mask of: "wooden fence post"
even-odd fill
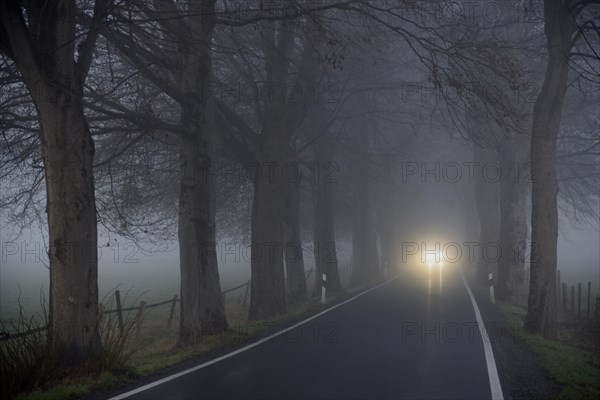
[[[121,302],[120,291],[116,289],[115,293],[115,297],[117,308],[118,325],[119,329],[120,336],[122,336],[124,332],[124,328],[122,310],[122,306]]]
[[[138,313],[136,317],[136,336],[139,337],[143,321],[143,315],[146,304],[145,300],[140,302],[140,307]]]
[[[577,311],[578,316],[581,316],[581,297],[582,287],[581,283],[578,283],[578,313]]]
[[[574,313],[575,309],[575,286],[572,286],[571,289],[571,312]]]
[[[173,319],[178,296],[176,293],[173,298],[170,310],[170,312],[167,325],[168,325],[168,328],[171,328]]]
[[[249,291],[251,281],[249,280],[248,279],[246,286],[245,292],[242,305],[245,306],[247,302],[247,299]]]
[[[566,283],[562,283],[562,300],[563,310],[567,311],[567,300],[568,290],[567,285]]]
[[[587,319],[590,319],[591,313],[591,308],[590,310],[591,304],[591,281],[588,281],[587,298]]]

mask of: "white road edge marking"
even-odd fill
[[[471,300],[482,339],[486,361],[489,380],[492,398],[494,400],[503,400],[504,398],[500,382],[492,348],[489,338],[478,307],[476,301],[464,276],[461,269],[461,277]]]
[[[166,377],[151,383],[121,394],[111,398],[108,400],[121,400],[154,387],[188,374],[206,367],[231,357],[255,347],[300,326],[325,314],[364,295],[381,287],[393,281],[402,275],[404,270],[392,278],[382,283],[364,291],[350,298],[306,319],[287,328],[266,337],[237,350],[224,355],[175,374]]]

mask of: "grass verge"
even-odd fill
[[[236,347],[252,342],[273,332],[277,331],[307,315],[315,313],[320,307],[319,302],[310,301],[289,306],[287,314],[270,319],[240,324],[232,326],[230,330],[221,334],[206,336],[183,348],[175,347],[177,336],[173,334],[165,337],[160,331],[156,332],[157,339],[147,338],[153,343],[154,348],[143,345],[147,350],[135,354],[132,359],[132,364],[136,373],[143,376],[180,363],[188,359],[210,354],[225,349]]]
[[[497,306],[504,317],[504,328],[511,332],[515,333],[515,337],[529,346],[537,356],[539,364],[557,383],[563,386],[562,391],[558,394],[558,399],[600,399],[600,351],[598,347],[598,337],[594,335],[589,336],[596,339],[589,339],[587,334],[583,332],[581,326],[576,329],[565,328],[561,333],[561,338],[557,340],[551,340],[527,332],[522,328],[526,312],[523,308],[507,303],[498,302]],[[587,326],[582,328],[593,330],[597,328]]]
[[[66,399],[73,399],[85,397],[95,392],[109,390],[141,378],[149,376],[167,368],[175,366],[189,360],[209,360],[213,355],[225,352],[230,349],[237,348],[282,329],[310,315],[314,314],[321,309],[321,305],[316,301],[309,301],[289,306],[286,314],[275,318],[247,323],[240,322],[232,326],[230,330],[224,333],[202,337],[195,342],[184,347],[176,347],[177,335],[176,329],[168,329],[164,327],[156,327],[138,339],[133,339],[128,342],[126,351],[130,351],[131,355],[127,363],[127,368],[119,373],[105,371],[94,376],[82,376],[51,382],[27,393],[23,393],[17,396],[15,400]]]
[[[95,391],[104,390],[108,389],[120,381],[124,379],[109,372],[103,372],[95,377],[91,376],[87,376],[74,379],[66,379],[47,388],[41,388],[29,393],[22,394],[16,397],[16,400],[59,400],[76,398],[80,398],[89,394]]]

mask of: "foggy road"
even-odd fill
[[[286,398],[431,398],[484,399],[492,397],[483,345],[472,303],[457,266],[447,266],[440,275],[438,269],[429,273],[427,267],[416,268],[361,296],[262,344],[220,361],[153,387],[136,389],[115,398],[145,399]]]
[[[242,0],[0,0],[0,398],[220,399],[291,398],[495,399],[512,398],[600,398],[600,112],[599,0]],[[479,307],[465,279],[476,276]]]

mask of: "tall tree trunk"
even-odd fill
[[[532,175],[532,247],[530,263],[531,268],[528,307],[525,323],[527,331],[540,333],[549,338],[555,337],[557,333],[556,320],[556,281],[558,222],[557,200],[558,186],[556,172],[556,144],[567,86],[569,55],[572,45],[571,39],[576,29],[574,18],[562,1],[546,0],[544,4],[545,26],[545,34],[547,38],[548,60],[544,83],[534,107],[531,147]]]
[[[395,187],[387,181],[377,183],[378,190],[377,192],[379,197],[376,202],[377,204],[377,228],[381,243],[381,264],[383,269],[388,273],[398,269],[396,243],[396,214]],[[391,171],[394,167],[392,162],[387,159],[382,159],[383,164],[386,171]]]
[[[367,251],[369,262],[369,279],[377,279],[381,277],[380,252],[380,243],[378,234],[376,229],[374,219],[375,221],[372,210],[370,214],[369,227],[369,237],[368,235],[369,242],[367,247]]]
[[[21,3],[14,1],[0,2],[0,49],[13,59],[27,86],[37,110],[41,129],[42,153],[45,171],[49,240],[50,296],[48,347],[54,351],[63,366],[75,367],[88,358],[99,354],[101,346],[97,323],[98,310],[97,261],[97,224],[93,168],[94,146],[84,114],[83,100],[83,86],[92,58],[99,26],[92,27],[89,33],[81,38],[76,62],[75,57],[75,30],[76,9],[75,2],[55,0],[49,2],[43,10],[33,7],[28,9],[26,19]],[[100,24],[103,18],[105,2],[97,0],[94,11],[94,24]]]
[[[361,195],[357,200],[353,226],[352,241],[353,258],[352,261],[352,273],[350,281],[350,286],[358,286],[370,280],[379,276],[379,260],[377,248],[377,236],[368,207],[369,203],[364,200],[365,195]]]
[[[50,318],[49,341],[51,346],[65,363],[76,364],[91,354],[97,354],[101,347],[97,325],[98,307],[97,263],[97,227],[93,170],[94,146],[84,115],[81,99],[73,94],[49,88],[49,98],[38,106],[42,130],[43,155],[46,174],[46,184],[49,236],[50,286]]]
[[[499,213],[499,183],[491,181],[490,176],[480,173],[475,175],[475,195],[480,225],[480,230],[479,241],[477,249],[478,262],[477,271],[477,280],[483,283],[487,282],[489,272],[495,272],[497,266],[498,256],[493,246],[497,244],[499,229],[500,218]],[[475,161],[479,163],[480,168],[495,162],[495,156],[496,152],[490,149],[483,148],[476,144],[473,144],[473,148]]]
[[[183,17],[172,2],[156,3],[163,15],[179,19],[178,36],[169,30],[174,28],[166,24],[165,29],[171,42],[178,45],[180,62],[179,81],[181,115],[180,122],[182,128],[180,140],[180,186],[178,232],[180,259],[180,316],[179,345],[184,345],[198,336],[220,332],[228,328],[225,312],[224,299],[221,290],[216,249],[216,189],[213,169],[216,163],[214,131],[214,104],[210,96],[205,96],[205,91],[212,78],[212,54],[210,46],[213,35],[215,19],[214,14],[215,1],[195,2],[190,5],[193,16]],[[182,36],[187,32],[194,32],[189,36]]]
[[[287,311],[286,302],[284,276],[283,245],[282,239],[284,235],[283,223],[284,219],[283,213],[285,209],[283,190],[285,190],[281,170],[283,163],[282,152],[276,150],[284,147],[275,145],[275,140],[268,141],[264,140],[259,164],[261,175],[255,180],[251,224],[251,301],[249,313],[249,319],[256,320],[283,314]]]
[[[262,130],[256,158],[263,174],[254,184],[254,197],[251,222],[252,260],[251,303],[249,313],[249,319],[259,319],[285,313],[287,309],[286,304],[283,262],[284,234],[285,188],[282,170],[287,160],[292,159],[288,153],[293,146],[293,136],[305,116],[309,106],[308,96],[303,96],[299,101],[278,101],[266,100],[258,117],[262,124]],[[294,63],[294,49],[300,37],[296,20],[273,21],[268,18],[261,26],[261,41],[265,65],[265,82],[290,83],[300,84],[305,88],[311,87],[318,81],[320,60],[318,51],[323,44],[323,30],[319,23],[319,13],[313,13],[306,21],[308,27],[305,31],[297,72],[293,71],[291,67]],[[291,5],[296,2],[285,1]],[[271,173],[274,166],[275,174]]]
[[[352,274],[350,282],[350,286],[357,286],[379,275],[379,266],[377,246],[377,236],[374,225],[370,196],[371,192],[370,182],[370,166],[369,145],[370,139],[368,121],[363,117],[358,117],[353,123],[351,133],[356,144],[355,148],[356,162],[353,175],[354,180],[353,221],[353,230],[352,241],[353,257]]]
[[[464,236],[467,241],[474,242],[478,240],[480,226],[478,213],[475,212],[476,208],[475,192],[474,185],[470,185],[469,187],[465,187],[461,192],[462,195],[461,200],[463,207],[464,229]],[[467,261],[471,261],[468,258]]]
[[[515,129],[504,121],[491,122],[500,128],[497,136],[500,140],[499,153],[499,161],[502,173],[500,185],[500,224],[499,243],[503,253],[498,264],[498,277],[496,285],[496,294],[499,299],[521,304],[525,304],[525,258],[528,224],[526,210],[526,202],[529,191],[529,185],[530,181],[526,167],[529,160],[529,153],[530,137],[519,131],[530,131],[532,108],[525,104],[515,104],[513,108],[509,106],[510,120],[515,121],[520,129]],[[510,3],[506,2],[500,5],[504,17],[497,27],[503,30],[507,41],[522,42],[529,28],[510,19]],[[506,63],[519,65],[522,55],[518,48],[502,50],[499,55]],[[507,72],[513,74],[517,87],[529,74],[529,79],[542,73],[529,72],[522,64],[523,69],[518,71],[512,67],[507,67]],[[504,99],[509,105],[512,100]]]
[[[314,179],[314,190],[313,194],[314,204],[314,214],[313,227],[315,267],[316,271],[313,292],[314,297],[319,296],[321,292],[321,282],[323,273],[327,275],[326,285],[328,294],[338,293],[343,290],[340,282],[335,235],[333,200],[333,185],[337,183],[337,176],[332,172],[335,167],[333,161],[335,142],[330,138],[322,136],[315,142],[313,147],[316,155],[316,167]]]
[[[381,242],[381,261],[382,267],[388,274],[398,269],[396,254],[396,242],[395,221],[393,217],[394,213],[394,210],[390,210],[390,214],[386,215],[381,215],[379,219],[379,227],[378,231]]]
[[[287,277],[287,296],[289,303],[301,302],[307,300],[307,291],[301,234],[300,227],[300,218],[301,188],[302,182],[300,178],[295,182],[283,182],[286,189],[286,234],[287,239],[284,248],[284,252]]]
[[[525,205],[527,194],[526,178],[522,176],[527,145],[524,138],[514,136],[508,139],[500,154],[500,164],[502,172],[500,187],[500,213],[501,219],[500,223],[499,244],[503,252],[498,263],[497,297],[502,300],[508,300],[516,303],[520,301],[522,297],[525,274],[524,268],[527,234],[526,210]]]
[[[180,186],[178,231],[180,256],[181,290],[179,344],[184,344],[196,336],[223,331],[227,326],[223,297],[221,290],[216,250],[215,227],[216,197],[214,176],[210,170],[215,161],[214,145],[210,130],[210,104],[194,102],[184,106],[182,114],[183,132],[181,136],[180,159]]]
[[[191,1],[180,4],[171,0],[157,0],[143,9],[144,18],[155,21],[159,24],[162,37],[154,49],[156,54],[146,49],[149,42],[138,48],[135,36],[123,35],[119,29],[109,30],[106,35],[129,63],[176,101],[181,109],[180,120],[180,166],[178,232],[180,259],[181,291],[179,344],[183,345],[195,336],[217,332],[227,328],[223,298],[221,291],[216,253],[215,232],[216,192],[213,170],[215,166],[214,109],[213,100],[206,90],[213,85],[211,44],[216,20],[215,0]],[[165,64],[161,61],[165,58],[177,59],[176,63]]]

